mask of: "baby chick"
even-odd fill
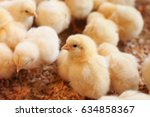
[[[96,43],[98,45],[104,42],[107,42],[112,44],[116,46],[118,44],[119,38],[118,29],[117,25],[113,22],[109,20],[105,19],[103,15],[97,12],[92,12],[88,17],[87,21],[88,23],[85,28],[83,32],[83,34],[90,36]]]
[[[19,72],[19,70],[24,69],[32,69],[39,66],[40,63],[39,62],[40,54],[39,49],[33,42],[29,41],[24,41],[20,43],[16,46],[13,57],[14,62],[17,67],[17,72]]]
[[[109,74],[108,69],[108,64],[105,58],[99,55],[98,54],[96,50],[96,46],[94,42],[92,41],[90,37],[81,34],[77,34],[75,35],[69,36],[67,40],[65,45],[61,48],[66,51],[62,51],[61,54],[60,58],[58,60],[58,64],[59,72],[60,76],[64,77],[70,81],[70,84],[74,90],[78,92],[81,95],[86,96],[90,98],[97,99],[108,92],[110,84]]]
[[[59,39],[55,30],[49,27],[45,26],[43,26],[36,28],[32,28],[27,32],[26,41],[29,41],[33,43],[28,43],[23,42],[16,47],[14,54],[14,60],[16,65],[18,69],[18,71],[22,69],[30,69],[30,65],[32,70],[34,66],[37,67],[33,64],[36,63],[37,65],[37,61],[39,62],[38,64],[50,64],[54,62],[56,60],[59,53],[59,48],[60,42],[59,44]],[[27,43],[29,46],[28,48]],[[23,44],[25,43],[26,45]],[[35,54],[32,54],[33,53]]]
[[[63,31],[68,28],[71,20],[71,16],[70,11],[66,4],[62,1],[54,0],[50,1],[45,1],[40,3],[37,9],[37,13],[36,24],[39,26],[43,25],[48,26],[49,26],[55,29],[57,33],[61,33]]]
[[[144,82],[149,90],[149,94],[150,92],[150,54],[145,60],[143,64],[142,65],[142,76],[144,80]]]
[[[109,67],[111,82],[111,90],[118,94],[120,94],[125,91],[128,90],[132,89],[133,90],[137,90],[138,88],[139,83],[140,79],[139,80],[138,64],[136,59],[133,55],[121,52],[122,51],[119,51],[117,47],[111,44],[107,43],[103,43],[98,47],[98,51],[100,55],[105,56],[108,58],[109,62]]]
[[[10,79],[14,74],[16,69],[15,65],[13,61],[13,53],[9,47],[5,44],[4,43],[0,43],[0,79]]]
[[[36,15],[36,5],[34,1],[32,0],[13,0],[9,1],[5,1],[0,3],[0,6],[6,8],[11,14],[16,21],[23,23],[26,27],[28,29],[32,26],[33,22],[34,15],[35,17]]]
[[[150,100],[150,95],[148,95],[144,93],[137,91],[129,90],[124,92],[119,96],[104,96],[99,99],[101,100]]]
[[[5,42],[13,51],[14,49],[19,42],[23,41],[27,31],[26,32],[26,28],[21,23],[15,22],[9,12],[3,8],[0,8],[0,42]]]
[[[130,6],[118,5],[113,4],[109,3],[103,3],[99,8],[98,12],[99,11],[101,13],[107,18],[113,21],[117,24],[119,28],[119,32],[121,40],[124,41],[131,39],[138,36],[141,32],[143,28],[144,22],[142,16],[140,12],[134,8]]]
[[[94,10],[97,10],[100,6],[101,5],[105,2],[110,2],[114,4],[119,4],[131,6],[135,6],[135,1],[137,0],[94,0]]]
[[[82,19],[86,18],[91,11],[92,11],[94,2],[93,0],[65,0],[66,4],[67,4],[71,11],[71,13],[73,17],[78,19]]]

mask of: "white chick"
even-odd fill
[[[119,96],[103,96],[99,99],[102,100],[150,100],[150,95],[143,93],[139,91],[128,90],[124,92]]]
[[[0,18],[1,16],[0,21],[0,42],[5,42],[13,51],[14,49],[19,42],[23,41],[27,31],[26,32],[26,28],[21,23],[15,22],[9,12],[3,8],[0,8]]]
[[[62,1],[54,0],[50,1],[45,1],[40,3],[37,9],[37,13],[36,24],[39,26],[43,25],[45,26],[49,26],[55,29],[57,33],[61,33],[63,31],[68,28],[71,20],[71,16],[70,11],[66,4]]]
[[[94,3],[93,2],[95,1],[91,0],[65,0],[66,4],[67,4],[71,11],[71,13],[73,17],[78,19],[82,19],[86,18],[91,11],[92,11]]]
[[[103,43],[98,47],[98,51],[100,55],[107,57],[109,61],[109,67],[111,82],[111,90],[118,94],[120,94],[125,91],[128,90],[132,89],[133,90],[137,90],[140,81],[138,69],[138,65],[137,60],[133,55],[129,54],[119,51],[117,47],[111,44],[107,43]]]
[[[8,1],[2,2],[1,1],[0,6],[6,8],[11,14],[16,21],[20,22],[25,25],[26,28],[28,29],[32,26],[34,18],[34,15],[36,18],[36,5],[34,1],[32,0],[11,0],[13,1]]]
[[[89,37],[85,35],[80,34],[76,34],[76,35],[69,36],[67,40],[65,45],[61,48],[65,50],[66,51],[62,51],[61,55],[58,62],[58,67],[60,75],[60,76],[64,77],[65,76],[70,82],[70,84],[74,90],[78,92],[80,95],[89,97],[90,98],[97,99],[108,92],[110,84],[109,74],[108,69],[108,64],[105,58],[99,55],[98,55],[94,41]],[[68,70],[63,73],[64,69]],[[61,71],[62,69],[62,73]]]
[[[15,73],[16,68],[14,63],[13,60],[13,53],[9,47],[5,44],[4,43],[0,43],[0,79],[10,79]]]
[[[150,93],[150,54],[144,61],[144,63],[142,65],[142,77],[144,81],[144,82],[149,90]]]
[[[16,46],[13,57],[14,62],[17,67],[17,72],[19,72],[19,70],[24,69],[32,69],[37,67],[41,64],[39,63],[40,55],[39,48],[34,43],[30,41],[24,41],[20,43]]]
[[[142,31],[144,23],[142,16],[140,12],[134,8],[130,6],[118,5],[113,4],[109,3],[103,3],[99,8],[98,12],[99,11],[101,13],[107,18],[115,22],[119,28],[120,39],[123,41],[125,41],[133,38],[138,36]]]
[[[33,47],[35,48],[33,52],[32,49],[28,48],[28,46],[23,46],[24,47],[26,47],[25,50],[22,50],[21,51],[22,45],[20,49],[16,49],[19,47],[16,47],[14,54],[14,61],[16,61],[15,63],[18,69],[18,71],[22,69],[30,69],[30,67],[26,66],[26,63],[30,64],[31,67],[33,63],[34,65],[34,61],[38,61],[37,60],[37,58],[39,58],[39,65],[40,64],[50,64],[54,62],[57,58],[59,53],[59,48],[60,42],[59,44],[59,39],[55,30],[49,27],[45,26],[42,26],[37,28],[32,28],[28,31],[25,39],[28,41],[30,41],[36,45],[39,50],[40,55],[39,55],[40,57],[38,57],[38,54],[35,56],[36,59],[31,59],[31,55],[32,56],[30,53],[35,53],[35,50],[37,54],[38,52],[36,48],[37,47]],[[28,53],[30,54],[26,54],[26,52],[30,52]],[[19,61],[19,65],[18,63],[17,61]]]
[[[119,38],[118,29],[117,25],[113,22],[104,18],[104,16],[97,12],[92,12],[88,17],[87,21],[88,23],[85,28],[83,32],[83,34],[90,36],[96,43],[98,45],[104,42],[107,42],[112,44],[116,46],[118,44]]]

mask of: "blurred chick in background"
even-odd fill
[[[63,31],[68,28],[71,20],[71,16],[69,8],[67,6],[64,1],[53,0],[51,1],[45,1],[40,3],[37,9],[37,13],[36,24],[39,26],[43,25],[48,26],[49,26],[55,29],[57,33],[61,33]]]
[[[13,51],[14,49],[18,43],[24,40],[25,34],[26,36],[27,31],[23,24],[16,22],[14,20],[8,11],[3,8],[0,8],[0,42],[5,42]]]
[[[148,95],[144,93],[137,91],[129,90],[124,92],[119,96],[104,96],[99,99],[101,100],[150,100],[150,95]]]
[[[107,18],[115,22],[117,25],[119,29],[120,39],[123,41],[125,41],[133,38],[138,36],[142,31],[143,30],[144,22],[142,16],[140,12],[134,8],[130,6],[121,5],[117,5],[109,3],[103,3],[99,8],[98,12],[99,11],[101,13]]]
[[[105,17],[101,14],[97,12],[93,12],[89,14],[87,21],[88,24],[86,26],[83,32],[83,34],[90,36],[96,43],[98,45],[104,43],[102,42],[107,42],[112,44],[116,46],[118,43],[119,39],[118,28],[116,24],[110,20],[105,19]]]
[[[67,4],[71,11],[72,16],[77,19],[82,19],[86,18],[91,11],[92,11],[93,7],[93,0],[65,0],[66,4]]]
[[[115,4],[120,4],[124,5],[133,6],[134,8],[135,5],[135,1],[137,0],[94,0],[94,10],[97,10],[99,7],[101,5],[105,2],[109,2]]]
[[[89,97],[90,98],[97,99],[106,94],[109,90],[110,82],[108,68],[108,64],[105,58],[99,55],[98,55],[95,43],[92,41],[90,37],[81,34],[77,34],[75,35],[69,36],[67,40],[65,45],[61,48],[66,51],[61,51],[61,55],[59,59],[58,60],[58,69],[60,76],[65,77],[70,81],[70,84],[74,90],[78,92],[80,95]],[[66,70],[64,73],[64,69],[66,69]]]
[[[37,28],[32,28],[27,32],[26,41],[29,41],[33,43],[27,43],[23,42],[17,46],[14,52],[14,56],[13,58],[17,67],[17,69],[18,71],[22,69],[33,69],[34,63],[39,64],[50,64],[54,62],[57,58],[59,53],[59,48],[60,44],[59,39],[55,30],[52,28],[46,26],[42,26]],[[29,47],[27,46],[28,44],[29,46]],[[24,45],[25,44],[27,45]]]
[[[8,79],[12,78],[12,77],[15,73],[16,69],[15,65],[13,61],[13,53],[9,47],[4,43],[0,43],[0,79]]]
[[[142,65],[142,77],[144,81],[144,82],[149,90],[149,94],[150,92],[150,54],[144,61]]]
[[[119,51],[117,47],[111,44],[107,43],[103,43],[98,47],[98,51],[100,55],[105,56],[108,58],[109,62],[109,67],[111,82],[111,90],[118,94],[120,94],[125,91],[128,90],[132,89],[133,90],[138,90],[139,80],[140,82],[138,68],[138,64],[136,59],[133,55],[125,53]]]
[[[12,1],[8,1],[0,2],[0,7],[3,7],[7,9],[10,13],[14,19],[15,20],[22,23],[22,25],[23,23],[28,30],[31,26],[32,26],[34,18],[34,15],[36,18],[36,5],[34,0],[10,0]]]

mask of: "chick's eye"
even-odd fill
[[[25,10],[25,13],[29,13],[29,11],[27,10]]]
[[[72,46],[75,48],[78,46],[75,44]]]

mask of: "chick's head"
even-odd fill
[[[98,48],[98,53],[103,56],[107,56],[114,53],[119,53],[119,49],[114,45],[109,43],[102,43]]]
[[[39,51],[37,47],[34,43],[30,42],[27,42],[26,41],[19,43],[16,47],[14,53],[13,59],[15,64],[17,67],[17,72],[18,72],[22,69],[29,69],[33,67],[36,62],[39,58]]]
[[[68,51],[70,56],[74,58],[75,58],[79,59],[77,58],[83,59],[87,58],[91,56],[96,53],[96,45],[93,40],[89,37],[81,34],[77,34],[75,35],[69,36],[66,42],[66,44],[61,48],[64,49]]]
[[[35,16],[36,17],[37,16],[36,11],[36,3],[32,0],[24,0],[20,1],[20,10],[21,14],[27,17],[30,16]]]

